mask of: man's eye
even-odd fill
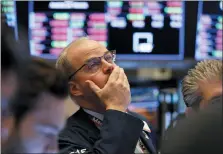
[[[105,58],[105,60],[109,62],[113,61],[113,59],[112,55],[106,55]]]
[[[91,69],[99,65],[96,63],[90,63],[92,64],[88,64],[88,68]]]

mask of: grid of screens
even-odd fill
[[[17,23],[16,6],[16,5],[15,1],[11,0],[2,0],[1,3],[1,11],[3,14],[3,16],[2,16],[5,20],[8,26],[13,28],[15,33],[15,39],[18,40],[18,36]]]
[[[113,1],[108,2],[98,1],[34,1],[29,3],[29,35],[31,54],[51,59],[55,59],[64,47],[68,45],[72,41],[78,38],[86,35],[90,38],[98,41],[110,49],[116,49],[118,54],[117,58],[129,60],[151,59],[160,60],[178,60],[183,59],[184,33],[184,2],[172,2],[168,1],[164,2],[130,1]]]
[[[222,16],[223,14],[222,1],[200,1],[198,7],[198,21],[197,28],[196,43],[195,56],[196,60],[211,59],[222,59],[222,23]]]

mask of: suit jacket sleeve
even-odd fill
[[[79,145],[67,140],[59,140],[59,147],[62,153],[73,154],[77,153],[81,153],[102,154],[120,154],[118,153],[127,154],[133,154],[138,140],[140,136],[140,134],[143,128],[143,122],[137,118],[128,114],[121,112],[113,110],[107,110],[104,116],[102,127],[100,131],[100,136],[99,138],[91,148],[86,147],[82,146],[86,144]],[[78,134],[75,135],[78,137]]]

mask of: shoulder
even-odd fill
[[[129,114],[135,117],[140,119],[141,120],[145,120],[147,119],[143,116],[135,112],[129,111],[128,112]]]
[[[128,113],[137,118],[141,120],[141,122],[142,120],[144,124],[144,128],[147,128],[148,127],[150,131],[152,131],[153,133],[154,130],[151,124],[148,120],[149,119],[147,119],[142,115],[139,114],[135,112],[129,111]]]
[[[145,122],[150,126],[151,126],[150,122],[142,115],[139,114],[135,112],[129,111],[128,112],[129,114]]]
[[[83,113],[77,113],[68,118],[67,123],[64,129],[60,132],[59,136],[59,140],[58,140],[60,147],[65,145],[68,146],[75,146],[80,147],[89,147],[94,144],[94,143],[98,137],[98,135],[97,135],[99,131],[95,126],[88,118],[87,116],[81,115],[79,115]]]
[[[59,135],[59,139],[66,138],[73,138],[79,136],[81,135],[79,134],[87,134],[89,128],[93,127],[93,125],[91,121],[90,121],[88,117],[83,110],[80,109],[72,115],[67,119],[67,122],[64,128],[60,133]]]
[[[221,124],[222,120],[222,103],[216,103],[210,105],[205,109],[195,114],[191,115],[188,117],[179,122],[175,129],[173,129],[169,132],[169,136],[168,140],[164,140],[162,145],[162,152],[165,153],[178,153],[176,154],[183,153],[214,153],[221,149],[222,151],[222,147],[220,145],[215,143],[222,143],[222,138],[218,136],[223,133],[222,132],[222,128]],[[196,144],[190,144],[195,142],[196,140]],[[177,143],[175,144],[170,144],[172,143]],[[204,145],[209,145],[207,146],[202,146]],[[190,152],[188,151],[186,150],[190,150]]]

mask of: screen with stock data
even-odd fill
[[[137,86],[139,87],[131,87],[131,103],[129,106],[129,110],[140,114],[144,116],[149,121],[150,121],[154,128],[157,128],[158,116],[159,100],[158,102],[159,93],[159,89],[156,87],[155,86],[151,87],[143,87]]]
[[[183,49],[184,43],[184,2],[172,2],[168,1],[164,2],[130,1],[109,1],[105,2],[101,1],[34,1],[32,2],[28,2],[29,9],[28,13],[29,17],[28,22],[30,46],[31,54],[51,59],[56,59],[64,47],[74,40],[83,36],[86,36],[101,43],[111,50],[116,49],[118,55],[117,58],[129,60],[151,59],[158,60],[179,60],[183,59],[184,53]]]
[[[196,43],[195,56],[196,60],[211,59],[222,59],[222,23],[222,18],[223,14],[222,1],[199,1],[198,8],[198,22],[197,26]]]
[[[18,32],[17,25],[18,27],[17,23],[17,19],[16,6],[16,2],[11,0],[2,0],[1,3],[1,11],[3,14],[3,16],[2,16],[4,19],[6,23],[9,27],[13,28],[15,36],[15,39],[18,40]]]

